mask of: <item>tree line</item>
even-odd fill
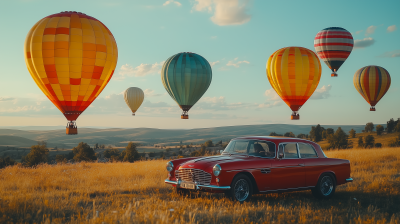
[[[87,143],[81,142],[75,147],[69,153],[65,155],[60,154],[56,155],[55,159],[57,163],[65,163],[72,160],[75,162],[80,162],[85,161],[92,162],[97,160],[99,156],[95,153],[94,149],[90,147]],[[45,141],[41,141],[36,145],[31,146],[31,150],[27,155],[22,157],[21,161],[21,165],[27,167],[33,167],[44,163],[48,163],[49,157],[49,150]],[[139,153],[136,148],[137,144],[130,142],[121,153],[116,149],[109,150],[107,155],[111,156],[118,157],[118,160],[126,162],[133,162],[140,159]],[[17,162],[9,157],[4,158],[0,158],[0,169],[9,166],[17,164]]]

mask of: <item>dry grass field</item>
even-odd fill
[[[275,194],[255,195],[251,201],[243,204],[231,202],[219,194],[202,193],[199,197],[189,198],[178,196],[171,187],[162,183],[166,177],[165,160],[146,161],[132,163],[87,163],[58,165],[54,166],[46,165],[32,169],[15,166],[0,170],[0,223],[372,223],[400,223],[400,148],[384,148],[380,149],[359,149],[328,151],[326,156],[351,160],[353,182],[338,187],[335,196],[329,200],[315,199],[309,191]]]

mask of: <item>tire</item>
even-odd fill
[[[251,180],[245,175],[243,174],[238,174],[233,180],[231,184],[231,189],[225,192],[226,196],[232,200],[232,201],[236,201],[240,202],[249,201],[253,193],[253,188]]]
[[[334,195],[336,187],[336,182],[335,177],[331,174],[322,174],[317,183],[316,187],[312,188],[312,194],[317,198],[324,199],[328,199],[332,197]]]

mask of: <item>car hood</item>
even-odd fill
[[[182,164],[181,164],[179,168],[186,168],[201,169],[207,172],[211,172],[214,165],[218,164],[222,166],[223,166],[224,163],[235,162],[242,161],[246,158],[249,158],[246,156],[242,155],[238,155],[232,156],[234,155],[230,156],[214,156],[197,158],[192,160],[190,160]]]

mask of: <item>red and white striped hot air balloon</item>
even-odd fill
[[[337,71],[349,56],[353,48],[354,43],[353,38],[350,32],[345,29],[338,27],[329,27],[318,32],[314,40],[314,46],[316,51],[318,55],[327,65],[332,71],[331,77],[337,77]]]

